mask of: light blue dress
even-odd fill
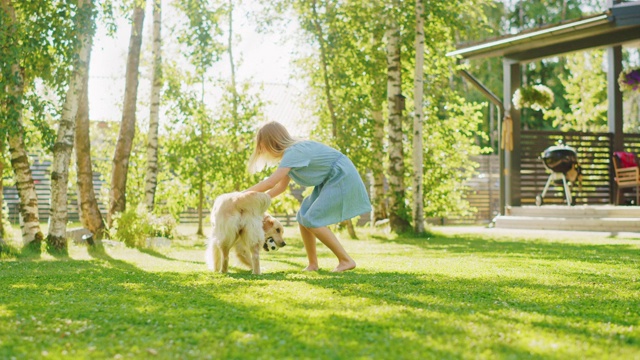
[[[364,184],[359,174],[350,159],[338,151],[326,145],[313,141],[305,141],[295,143],[285,150],[279,166],[283,168],[290,168],[289,176],[298,184],[304,186],[314,186],[313,193],[304,199],[297,214],[297,221],[305,227],[314,228],[321,227],[337,223],[371,211],[371,204]]]

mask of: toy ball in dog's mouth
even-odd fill
[[[277,251],[278,249],[278,247],[275,241],[272,237],[269,237],[265,242],[263,246],[263,248],[267,251]]]

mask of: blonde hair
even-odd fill
[[[248,169],[250,173],[255,173],[262,170],[266,167],[275,165],[282,157],[285,150],[292,145],[299,141],[299,140],[292,137],[283,125],[275,121],[271,121],[262,125],[257,132],[255,139],[255,148],[248,162]]]

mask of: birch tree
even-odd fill
[[[117,141],[112,163],[112,171],[108,213],[107,218],[108,226],[112,226],[113,215],[118,212],[123,212],[126,208],[126,189],[129,160],[132,148],[135,131],[137,98],[140,52],[142,41],[142,33],[145,14],[145,1],[137,1],[133,10],[133,16],[126,69],[126,77],[122,119],[119,135]]]
[[[76,25],[79,45],[76,52],[76,60],[67,92],[59,124],[57,138],[54,148],[53,160],[51,172],[51,209],[49,225],[49,233],[47,237],[47,245],[50,251],[67,253],[66,233],[66,226],[68,219],[67,192],[70,158],[74,143],[75,123],[81,98],[84,93],[84,81],[87,71],[92,42],[93,30],[92,18],[93,6],[91,0],[79,0],[76,16]]]
[[[3,117],[2,136],[8,139],[10,157],[20,201],[20,214],[22,221],[22,235],[23,245],[38,253],[40,252],[40,246],[44,237],[40,229],[38,209],[38,202],[32,174],[30,168],[27,150],[25,146],[23,118],[25,79],[25,68],[20,64],[22,52],[21,40],[24,44],[24,39],[20,39],[21,33],[13,2],[9,0],[1,0],[2,9],[0,33],[3,39],[1,48],[3,64],[0,79],[2,83],[2,96],[0,107]]]
[[[402,83],[401,74],[401,49],[400,28],[394,13],[399,3],[394,2],[391,9],[386,33],[387,45],[387,69],[388,73],[387,92],[388,115],[389,165],[390,207],[389,219],[392,232],[406,232],[410,227],[405,201],[403,136],[402,121],[402,111],[399,100],[402,95],[401,87]]]
[[[75,148],[76,160],[77,180],[80,220],[84,228],[88,229],[97,239],[101,239],[105,233],[105,226],[103,217],[98,205],[94,188],[93,175],[93,167],[91,155],[91,143],[89,115],[89,94],[88,89],[89,73],[89,67],[84,74],[84,86],[76,118],[75,135]],[[90,53],[86,63],[89,64]]]
[[[424,170],[423,161],[423,119],[424,109],[423,105],[424,49],[423,7],[422,0],[416,0],[416,6],[415,11],[416,17],[415,54],[414,99],[413,140],[413,216],[414,232],[419,233],[424,233],[424,210],[423,187]]]
[[[160,91],[162,86],[161,55],[161,46],[162,0],[154,0],[153,7],[153,64],[151,84],[152,84],[151,91],[150,118],[147,149],[147,169],[145,177],[145,203],[149,211],[153,211],[154,207],[158,173],[158,139],[159,117]]]

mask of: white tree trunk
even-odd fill
[[[74,143],[75,123],[81,98],[84,93],[84,84],[85,74],[88,69],[88,62],[91,49],[92,26],[88,25],[83,29],[79,31],[79,39],[80,45],[76,53],[77,59],[74,67],[63,107],[58,129],[57,137],[53,152],[53,161],[51,171],[51,204],[49,224],[49,233],[47,239],[47,246],[54,251],[67,251],[66,232],[66,226],[68,219],[67,190],[70,159]],[[91,0],[78,0],[78,9],[92,7]],[[81,27],[81,21],[76,26]]]
[[[384,185],[384,165],[383,161],[373,161],[371,165],[371,189],[372,207],[371,226],[374,226],[376,221],[388,218],[386,206],[386,201]],[[372,146],[373,146],[374,156],[379,156],[378,159],[382,159],[384,156],[384,118],[381,110],[373,110],[372,115],[374,122],[374,140]]]
[[[37,196],[24,140],[24,131],[22,123],[22,99],[24,91],[23,76],[21,68],[16,59],[14,63],[10,64],[11,72],[20,78],[15,84],[5,89],[14,99],[4,105],[6,110],[15,111],[14,128],[9,131],[8,140],[11,164],[15,176],[16,186],[20,200],[20,211],[23,245],[39,253],[41,243],[44,237],[40,229]],[[6,16],[5,20],[11,25],[17,22],[14,8],[11,0],[1,0],[2,10]]]
[[[154,209],[158,170],[158,138],[160,92],[162,85],[161,60],[161,0],[155,0],[153,6],[153,67],[150,114],[150,120],[148,136],[147,155],[147,169],[145,179],[145,203],[149,212]]]
[[[135,133],[136,111],[139,67],[143,25],[145,13],[144,8],[144,2],[138,4],[133,12],[133,19],[128,54],[126,73],[125,91],[123,107],[123,113],[119,135],[117,141],[112,164],[112,171],[110,195],[110,203],[107,215],[108,226],[111,227],[113,220],[113,215],[118,212],[123,212],[126,208],[126,186],[129,161]]]
[[[415,65],[414,88],[414,100],[415,112],[413,124],[413,168],[414,172],[413,181],[413,214],[414,232],[419,233],[424,233],[424,211],[423,188],[423,119],[424,115],[423,106],[423,88],[424,66],[424,46],[423,11],[423,5],[421,0],[416,0],[416,29],[415,48],[416,54]]]
[[[396,101],[401,95],[401,72],[400,49],[400,31],[396,21],[392,19],[390,19],[386,33],[387,43],[387,71],[388,75],[387,88],[387,96],[389,117],[388,126],[389,148],[389,176],[390,198],[390,210],[389,218],[392,231],[397,232],[406,232],[410,227],[406,218],[405,191],[403,180],[404,178],[404,165],[402,119],[402,110],[396,105]]]

